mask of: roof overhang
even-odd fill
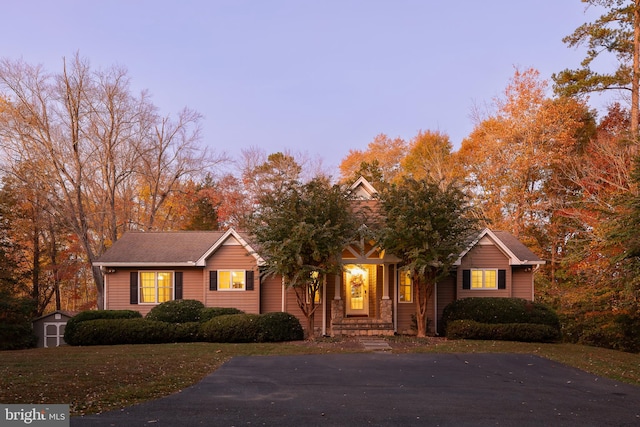
[[[258,255],[258,254],[240,234],[231,227],[227,232],[216,241],[214,245],[199,258],[195,263],[196,266],[204,267],[206,264],[206,260],[217,250],[224,244],[226,240],[230,238],[234,238],[246,249],[249,254],[253,256],[259,267],[265,264],[264,259]]]
[[[457,266],[461,265],[462,258],[486,236],[488,236],[509,259],[509,265],[541,265],[545,264],[545,260],[521,260],[488,228],[484,228],[478,235],[465,249],[459,256],[453,265]]]

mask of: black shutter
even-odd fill
[[[247,270],[245,276],[245,289],[249,291],[253,291],[254,289],[254,271],[252,270]]]
[[[502,269],[500,270],[498,270],[498,289],[506,289],[506,270]]]
[[[463,278],[462,289],[469,290],[471,287],[471,270],[467,269],[463,270]]]
[[[175,272],[175,299],[180,301],[183,297],[183,272]]]
[[[135,272],[130,272],[130,304],[138,304],[138,273],[137,271]]]
[[[214,270],[209,272],[209,290],[212,291],[216,291],[217,289],[217,271]]]

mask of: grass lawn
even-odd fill
[[[0,352],[0,403],[62,403],[71,405],[71,415],[101,412],[168,395],[191,385],[216,369],[231,357],[245,355],[276,355],[338,353],[362,351],[358,343],[352,340],[326,339],[311,343],[307,342],[269,344],[222,344],[200,343],[79,347],[67,347]],[[640,355],[572,344],[538,344],[485,341],[449,341],[442,339],[419,339],[404,337],[393,337],[388,339],[394,353],[415,352],[457,353],[490,352],[501,352],[534,354],[573,366],[596,375],[640,385]]]

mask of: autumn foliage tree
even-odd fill
[[[470,206],[464,192],[452,183],[444,187],[439,183],[426,180],[419,180],[404,178],[401,182],[390,186],[383,192],[381,199],[385,222],[380,231],[378,237],[380,246],[401,259],[403,264],[402,268],[410,271],[414,288],[414,294],[416,306],[417,336],[422,337],[426,336],[426,320],[427,304],[433,292],[436,282],[449,274],[451,267],[462,250],[464,243],[475,228],[476,222],[470,214]]]
[[[126,70],[116,67],[105,70],[93,70],[87,61],[76,55],[70,61],[64,60],[61,72],[52,74],[45,71],[42,67],[5,59],[0,62],[0,98],[4,99],[0,113],[0,148],[3,169],[27,187],[39,192],[39,199],[48,211],[56,216],[82,247],[82,259],[91,270],[97,293],[98,307],[102,305],[103,277],[99,268],[91,268],[93,261],[127,229],[153,230],[175,226],[169,202],[184,181],[197,175],[222,159],[210,156],[199,144],[199,114],[188,109],[181,111],[176,118],[160,116],[145,92],[135,97],[131,92]]]
[[[332,274],[341,274],[342,268],[340,256],[344,247],[355,241],[360,224],[351,210],[346,192],[340,186],[332,185],[325,177],[319,177],[303,184],[298,181],[287,182],[271,191],[263,193],[259,199],[260,208],[256,211],[251,223],[250,230],[254,236],[266,263],[267,273],[281,275],[287,288],[295,290],[297,304],[307,319],[307,331],[310,337],[314,337],[314,315],[319,306],[318,301],[322,287],[326,284],[326,276]]]

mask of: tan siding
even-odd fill
[[[442,314],[445,307],[449,304],[456,300],[456,279],[454,275],[452,275],[442,280],[438,285],[437,305],[438,311],[438,320],[437,324],[438,329],[438,333],[442,334],[445,332],[441,330],[442,320]]]
[[[513,284],[513,297],[526,299],[527,300],[533,300],[533,272],[531,271],[531,267],[514,267],[513,272],[512,278]]]
[[[511,269],[508,259],[496,245],[477,245],[465,255],[457,272],[457,298],[478,297],[510,297],[512,289],[511,282]],[[484,289],[466,290],[462,289],[462,283],[463,277],[462,270],[467,269],[472,269],[474,268],[501,269],[506,270],[506,289],[502,290],[492,290]]]
[[[207,261],[204,276],[207,282],[205,294],[205,305],[208,307],[231,307],[239,309],[249,313],[259,314],[260,310],[260,292],[259,273],[255,258],[248,253],[245,248],[239,245],[222,245]],[[254,270],[254,291],[209,291],[208,283],[209,271],[216,270],[229,270],[227,269],[248,270]]]
[[[133,272],[143,271],[143,269],[119,269],[114,273],[108,274],[106,277],[107,284],[105,309],[116,310],[134,310],[139,311],[144,317],[156,304],[130,304],[130,273]],[[144,271],[183,271],[183,299],[193,299],[203,301],[203,288],[202,269],[198,268],[180,269],[170,268],[164,269],[161,268],[157,269],[144,269]]]
[[[261,307],[260,309],[262,313],[274,312],[278,312],[282,311],[282,281],[280,276],[275,276],[271,275],[264,278],[261,285]]]

